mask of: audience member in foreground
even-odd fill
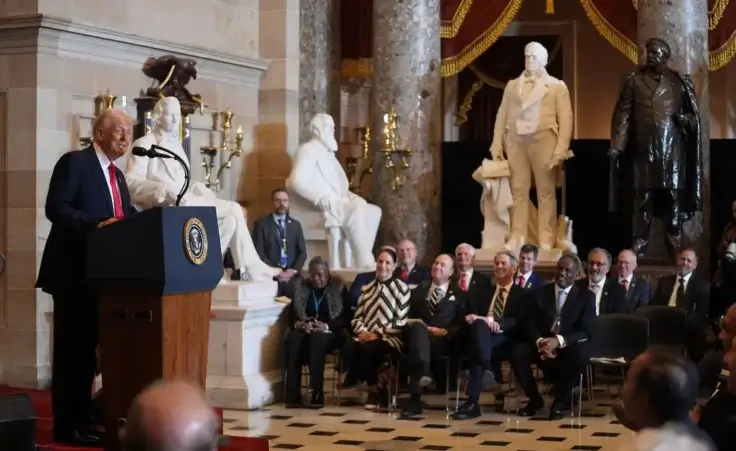
[[[127,416],[127,422],[121,436],[121,451],[216,451],[219,439],[218,422],[212,409],[208,404],[200,388],[182,381],[155,383],[143,391],[134,399]]]
[[[651,451],[709,451],[714,449],[708,436],[693,423],[689,416],[691,407],[695,404],[698,390],[697,372],[694,364],[681,354],[665,349],[652,348],[635,359],[630,369],[622,393],[625,415],[640,431],[631,443],[625,445],[620,450]]]

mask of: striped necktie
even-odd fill
[[[438,304],[442,299],[444,295],[440,287],[436,287],[433,291],[430,296],[429,303],[430,311],[433,316],[436,311]]]
[[[506,289],[502,287],[498,289],[498,293],[495,301],[493,307],[493,315],[495,318],[499,318],[503,317],[505,307],[506,297]]]

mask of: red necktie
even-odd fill
[[[518,286],[523,288],[524,286],[525,281],[523,275],[519,275],[517,282],[517,286]]]
[[[112,197],[114,209],[114,217],[117,219],[123,219],[124,215],[121,196],[118,188],[117,181],[116,172],[114,164],[110,164],[108,167],[109,176],[110,180],[110,185],[112,193]]]
[[[408,278],[408,270],[406,267],[402,267],[400,274],[400,278],[404,281],[406,281]]]
[[[620,283],[623,287],[625,291],[628,291],[628,281],[626,279],[622,279]]]
[[[460,278],[460,287],[461,291],[466,292],[468,288],[467,285],[467,274],[463,272]]]

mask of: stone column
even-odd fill
[[[384,210],[377,244],[394,243],[403,238],[411,239],[417,244],[420,256],[432,259],[440,249],[440,160],[442,124],[441,101],[440,0],[373,0],[373,35],[372,144],[373,176],[372,185],[373,201]],[[393,106],[397,115],[398,148],[414,150],[407,167],[399,172],[404,184],[396,190],[391,188],[392,170],[386,167],[386,160],[381,152],[383,117]],[[395,157],[394,164],[401,167],[401,161]]]
[[[671,68],[692,77],[696,91],[701,115],[700,119],[703,139],[704,192],[704,212],[685,224],[683,245],[695,247],[703,263],[708,262],[710,217],[710,155],[709,150],[710,128],[708,42],[708,2],[701,0],[682,0],[675,2],[660,0],[638,0],[637,32],[640,62],[644,60],[645,42],[654,36],[663,39],[670,45],[672,52],[670,63]]]
[[[336,130],[340,131],[340,63],[339,0],[300,0],[300,55],[299,80],[300,141],[303,142],[311,138],[306,126],[315,113],[330,113],[335,121]]]

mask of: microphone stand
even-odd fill
[[[174,152],[170,150],[160,146],[153,144],[150,149],[158,150],[164,152],[168,154],[173,158],[180,163],[185,172],[185,182],[177,197],[175,205],[179,207],[181,200],[188,189],[190,184],[191,175],[190,170],[188,166],[185,161]]]

